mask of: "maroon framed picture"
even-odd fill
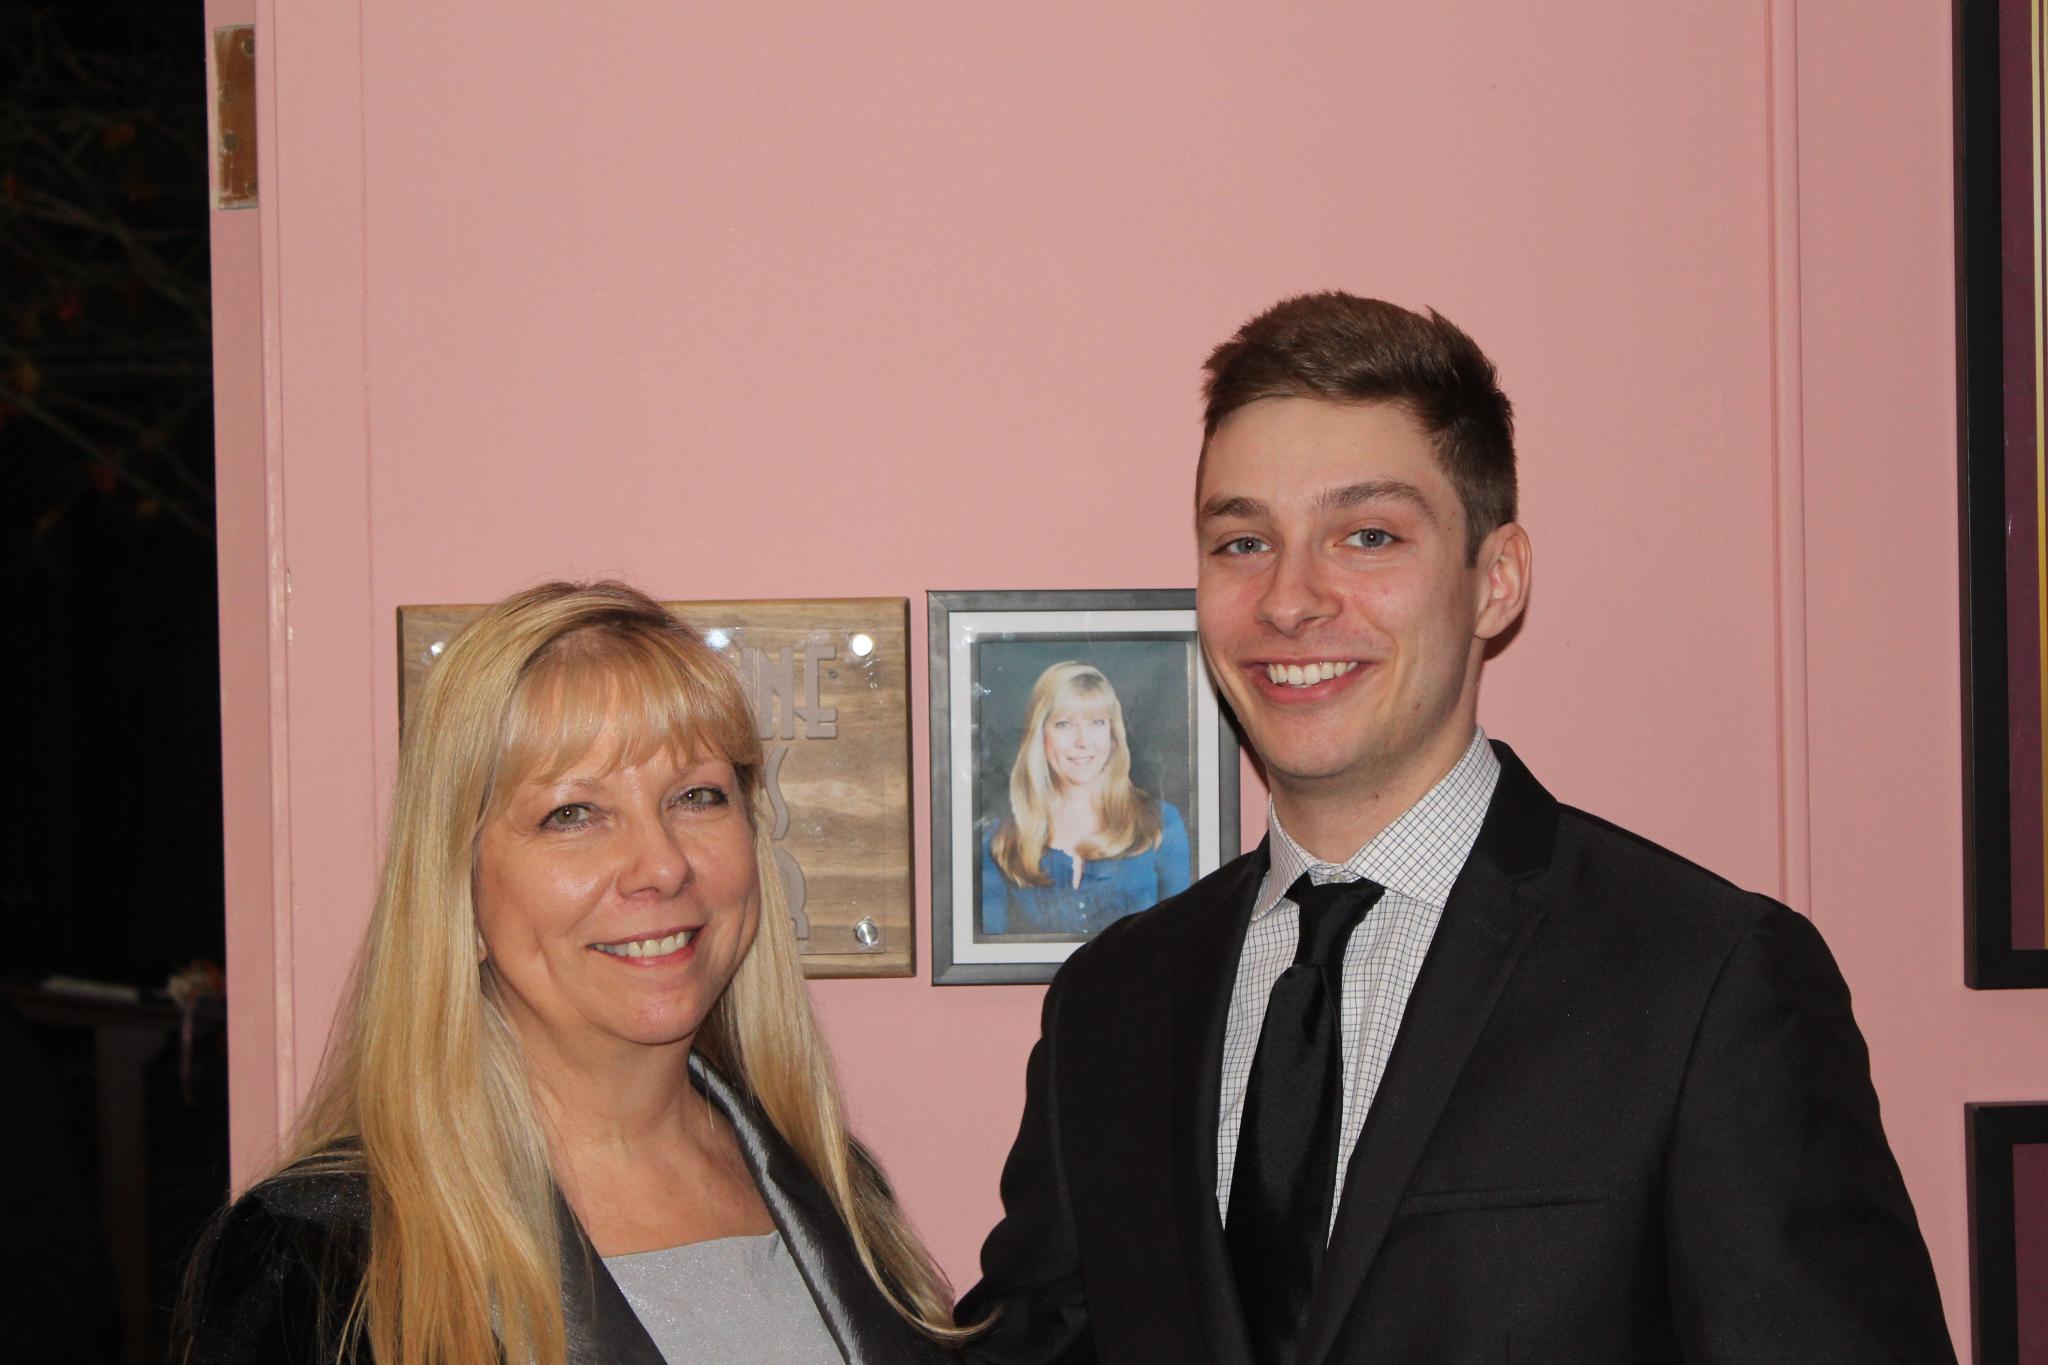
[[[1966,980],[1978,988],[2048,987],[2048,897],[2044,897],[2044,851],[2048,851],[2048,806],[2044,806],[2044,716],[2048,716],[2048,384],[2044,384],[2044,334],[2048,334],[2043,232],[2048,219],[2042,0],[1955,0],[1958,322],[1964,704]]]
[[[2048,1365],[2048,1102],[1967,1105],[1973,1332],[1976,1365]]]

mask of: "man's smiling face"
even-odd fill
[[[1521,606],[1521,577],[1503,581],[1503,546],[1513,540],[1521,556],[1505,566],[1510,576],[1526,570],[1526,540],[1516,526],[1497,528],[1484,539],[1475,564],[1467,563],[1465,511],[1424,430],[1401,405],[1281,397],[1256,400],[1225,417],[1208,443],[1197,492],[1198,626],[1211,671],[1265,763],[1277,795],[1380,795],[1412,801],[1453,765],[1472,735],[1482,643],[1510,625]]]

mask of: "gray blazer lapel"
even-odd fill
[[[863,1267],[849,1232],[830,1198],[752,1101],[693,1053],[689,1064],[693,1080],[728,1118],[758,1189],[831,1334],[849,1365],[894,1365],[898,1362],[942,1358],[888,1306]]]

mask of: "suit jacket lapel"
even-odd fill
[[[1186,918],[1174,964],[1171,1114],[1172,1186],[1192,1305],[1202,1318],[1217,1361],[1249,1362],[1250,1350],[1216,1200],[1216,1144],[1219,1119],[1221,1057],[1231,997],[1253,902],[1269,864],[1264,843],[1221,879],[1207,902],[1176,911]]]
[[[747,1165],[790,1254],[803,1277],[823,1320],[847,1362],[898,1362],[929,1357],[936,1351],[887,1305],[859,1260],[850,1232],[823,1187],[810,1174],[758,1107],[694,1053],[690,1062],[692,1077],[732,1123]]]
[[[573,1212],[557,1192],[556,1199],[557,1219],[561,1248],[567,1362],[572,1365],[663,1365],[665,1360],[584,1233]]]
[[[847,1230],[827,1196],[756,1106],[694,1054],[690,1061],[691,1076],[732,1125],[752,1177],[840,1352],[848,1362],[897,1362],[924,1357],[931,1350],[884,1303],[860,1263]],[[557,1195],[570,1365],[663,1365],[663,1357],[584,1234],[572,1211]]]
[[[1542,913],[1513,883],[1547,866],[1557,815],[1556,803],[1505,745],[1494,744],[1503,767],[1482,831],[1450,895],[1410,1000],[1367,1122],[1347,1168],[1337,1219],[1312,1301],[1300,1358],[1307,1363],[1326,1359],[1370,1270],[1439,1116],[1488,1017]]]

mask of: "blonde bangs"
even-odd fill
[[[634,766],[665,750],[685,763],[716,755],[731,763],[748,786],[761,761],[761,745],[735,674],[716,657],[702,658],[675,636],[621,633],[593,627],[562,637],[525,670],[507,708],[486,811],[525,782],[551,782],[590,757],[604,772]]]

